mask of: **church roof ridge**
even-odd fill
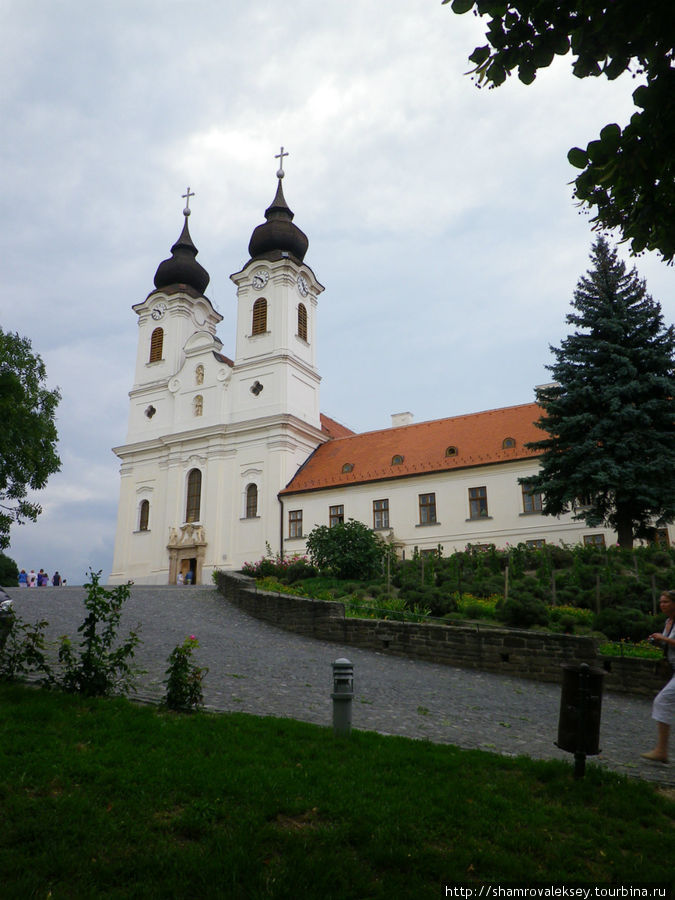
[[[447,422],[456,422],[481,416],[528,408],[540,408],[535,401],[504,407],[500,407],[469,413],[463,413],[455,416],[445,417],[414,422],[403,425],[385,427],[362,432],[356,432],[333,439],[337,441],[348,440],[382,433],[389,434],[438,425]]]

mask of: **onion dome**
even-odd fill
[[[180,236],[171,249],[171,257],[161,262],[157,269],[154,279],[155,288],[161,289],[177,284],[187,285],[203,295],[210,280],[208,272],[196,261],[197,249],[193,243],[188,228],[188,217],[191,211],[187,205],[184,210],[185,222]]]
[[[308,237],[292,222],[294,214],[287,205],[282,188],[283,169],[277,171],[278,185],[275,197],[272,203],[265,212],[266,222],[256,227],[252,234],[248,248],[251,259],[262,258],[271,260],[278,259],[285,255],[290,255],[298,264],[302,263],[308,248]]]

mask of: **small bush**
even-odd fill
[[[18,581],[19,571],[16,562],[5,554],[0,551],[0,587],[11,587],[18,586]]]
[[[652,626],[652,617],[647,615],[639,609],[624,607],[614,607],[603,610],[594,617],[593,628],[607,636],[610,641],[622,641],[627,640],[638,643],[654,630]]]
[[[91,582],[84,585],[88,592],[84,603],[88,613],[78,632],[84,636],[76,652],[69,637],[62,635],[58,657],[64,669],[58,683],[63,690],[88,696],[107,696],[117,691],[125,692],[131,688],[136,671],[132,664],[136,648],[140,642],[137,631],[130,631],[127,637],[120,645],[116,640],[124,603],[129,598],[130,590],[128,585],[121,585],[107,590],[99,585],[101,572],[90,571]]]
[[[12,610],[12,625],[4,647],[0,651],[0,680],[11,681],[25,675],[40,674],[45,684],[50,685],[53,680],[53,675],[46,657],[47,643],[43,634],[48,624],[44,619],[31,625],[25,622]]]
[[[593,624],[594,615],[591,610],[579,608],[569,605],[561,605],[550,608],[549,615],[551,622],[561,624],[563,619],[571,620],[573,624],[580,625],[591,628]]]
[[[175,647],[169,657],[169,666],[166,672],[167,678],[164,682],[167,688],[164,703],[166,707],[172,710],[185,712],[198,709],[203,702],[202,682],[209,669],[197,666],[191,661],[192,653],[200,645],[195,635],[189,635],[180,646]]]
[[[500,620],[511,627],[520,628],[529,628],[536,625],[547,626],[549,621],[549,609],[541,600],[531,595],[523,594],[518,597],[512,596],[506,601],[500,604],[497,609],[497,615]]]

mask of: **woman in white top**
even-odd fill
[[[668,763],[668,746],[671,726],[675,720],[675,674],[672,674],[670,679],[663,689],[658,693],[653,702],[652,717],[657,723],[657,742],[654,749],[643,754],[642,757],[651,761],[663,763]],[[675,671],[675,591],[670,590],[663,593],[659,601],[661,610],[667,617],[666,623],[662,633],[654,633],[649,637],[652,642],[663,646],[667,658],[671,666],[671,672]]]

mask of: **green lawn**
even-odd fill
[[[648,785],[588,766],[585,779],[573,780],[571,764],[508,758],[405,739],[355,731],[349,739],[335,739],[331,730],[294,721],[234,714],[177,715],[119,700],[89,700],[17,685],[0,684],[0,898],[190,897],[438,898],[444,882],[672,883],[673,798]]]

